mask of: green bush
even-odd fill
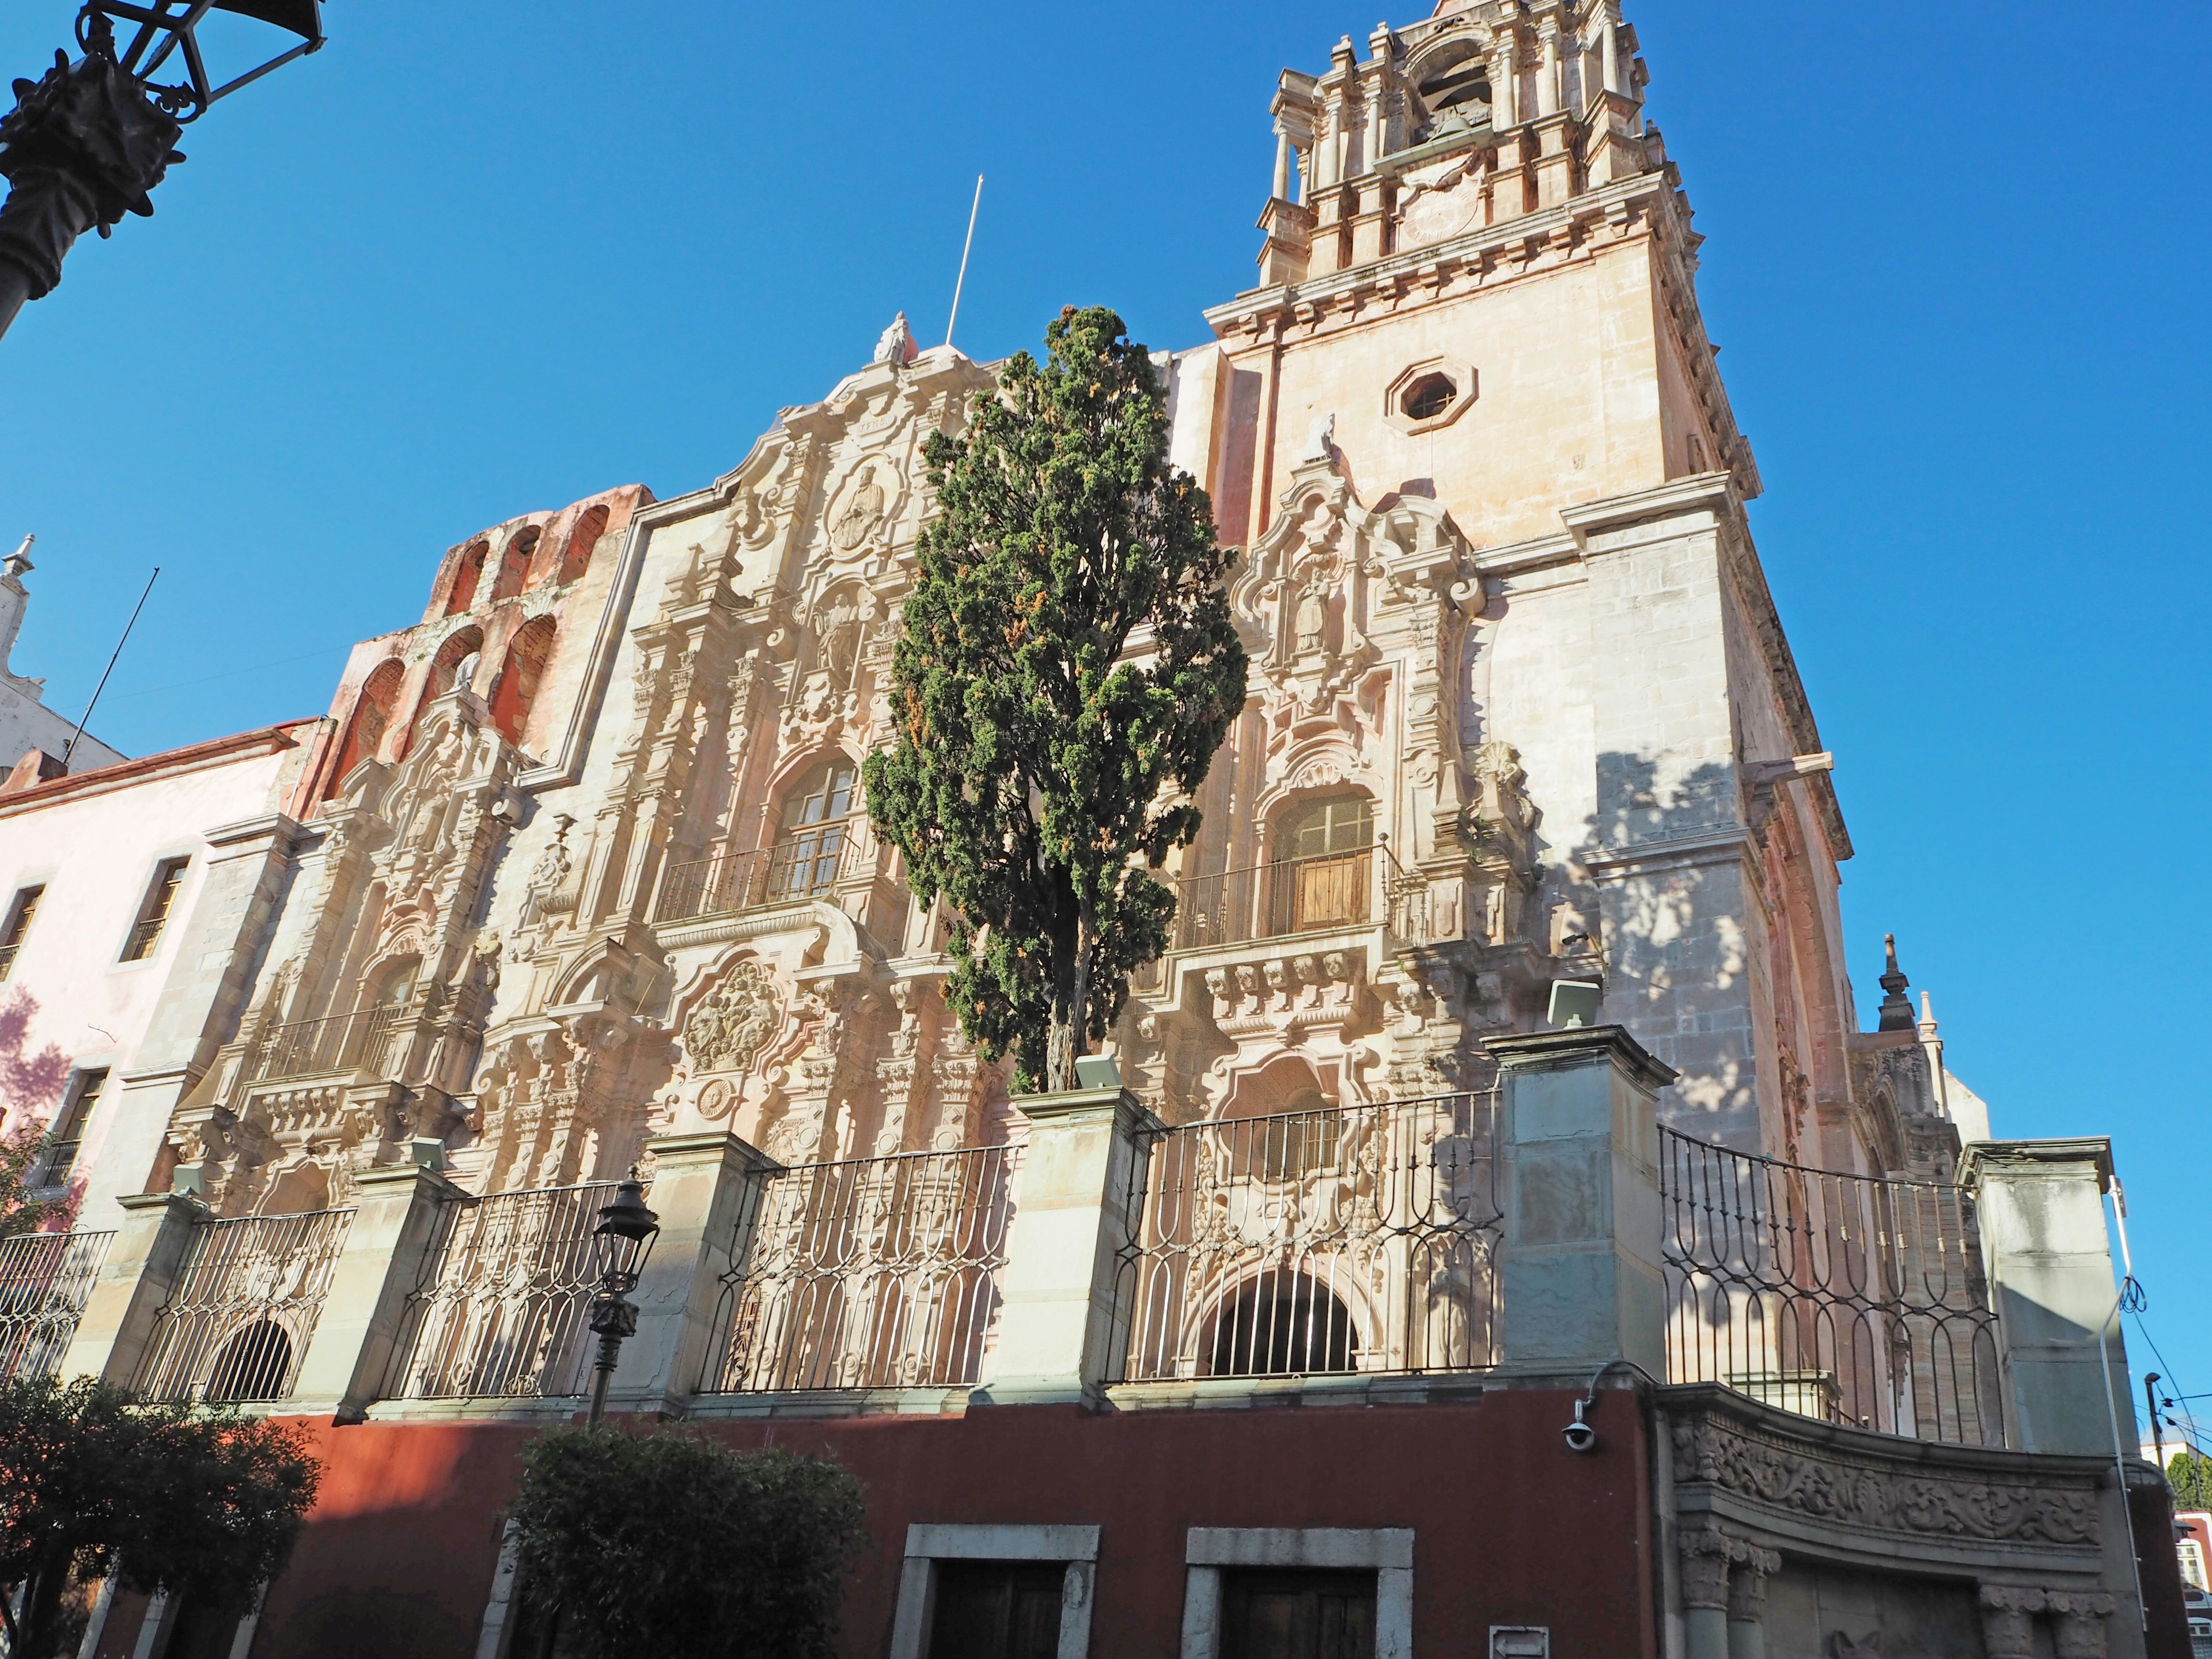
[[[288,1561],[317,1489],[321,1468],[296,1430],[231,1413],[142,1402],[128,1390],[91,1379],[16,1378],[0,1385],[0,1587],[25,1592],[18,1654],[40,1659],[67,1644],[63,1596],[72,1574],[82,1581],[113,1573],[131,1590],[185,1595],[210,1613],[242,1613]]]
[[[514,1508],[520,1583],[538,1617],[558,1616],[561,1653],[588,1659],[825,1659],[832,1653],[846,1567],[864,1538],[864,1507],[859,1482],[832,1462],[778,1451],[735,1453],[697,1434],[604,1428],[558,1428],[534,1440],[525,1451],[522,1486]]]

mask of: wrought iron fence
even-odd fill
[[[454,1200],[446,1206],[418,1284],[411,1293],[384,1392],[390,1398],[565,1397],[582,1394],[590,1357],[588,1305],[596,1287],[591,1231],[601,1206],[613,1199],[617,1182],[593,1183]]]
[[[1176,884],[1178,902],[1173,948],[1199,949],[1363,927],[1380,921],[1394,937],[1410,943],[1425,942],[1429,933],[1426,881],[1403,871],[1384,844],[1347,852],[1282,860],[1243,869],[1184,878]]]
[[[148,1397],[168,1401],[265,1401],[288,1398],[314,1330],[354,1211],[332,1210],[292,1215],[204,1220],[195,1228],[173,1287],[159,1311],[135,1386]]]
[[[1821,1171],[1731,1151],[1662,1128],[1660,1178],[1670,1316],[1668,1346],[1669,1382],[1717,1382],[1788,1411],[1902,1436],[1963,1444],[2003,1444],[2000,1346],[1969,1196],[1953,1185]]]
[[[1117,1274],[1115,1300],[1119,1381],[1152,1381],[1194,1377],[1449,1372],[1485,1370],[1497,1364],[1498,1254],[1504,1218],[1498,1200],[1496,1094],[1468,1093],[1182,1126],[1165,1132],[1137,1163],[1127,1202],[1135,1224]]]
[[[996,1275],[1004,1263],[1020,1148],[1000,1146],[788,1167],[764,1181],[746,1259],[725,1279],[702,1393],[963,1386],[975,1382],[999,1300]]]
[[[58,1372],[115,1236],[112,1231],[22,1234],[0,1241],[0,1380],[50,1376]]]
[[[249,1054],[244,1073],[246,1082],[258,1082],[372,1067],[397,1074],[391,1052],[392,1039],[404,1023],[406,1010],[396,1007],[374,1007],[350,1013],[275,1026],[265,1032]]]
[[[830,841],[817,838],[738,852],[723,848],[705,858],[671,866],[664,877],[654,917],[663,922],[741,912],[809,897],[860,872],[865,860],[872,856],[872,844],[850,828]]]

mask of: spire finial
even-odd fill
[[[1904,994],[1911,982],[1899,967],[1894,934],[1885,934],[1887,969],[1878,981],[1886,994],[1880,1009],[1878,1030],[1887,1031],[1914,1029],[1915,1022],[1911,1003]]]

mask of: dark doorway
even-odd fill
[[[937,1569],[936,1607],[928,1659],[1054,1659],[1058,1649],[1064,1568],[1060,1563],[945,1563]]]
[[[1222,1659],[1372,1659],[1375,1653],[1376,1577],[1373,1572],[1272,1571],[1228,1571],[1224,1573]]]

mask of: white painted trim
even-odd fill
[[[937,1584],[936,1563],[945,1560],[1057,1561],[1065,1563],[1057,1659],[1088,1659],[1100,1530],[1097,1526],[916,1524],[908,1529],[889,1659],[923,1659],[933,1614]]]
[[[149,1599],[145,1609],[132,1654],[132,1659],[152,1659],[165,1645],[173,1604],[167,1592],[156,1590]]]
[[[516,1523],[509,1520],[503,1531],[501,1546],[476,1651],[476,1659],[503,1659],[511,1640],[517,1569],[518,1528]]]
[[[1375,1571],[1377,1575],[1376,1659],[1412,1659],[1413,1531],[1407,1528],[1193,1528],[1187,1533],[1187,1580],[1181,1644],[1181,1659],[1218,1659],[1220,1639],[1221,1572],[1225,1568]]]

